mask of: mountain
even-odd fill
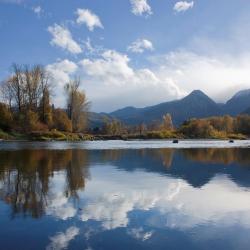
[[[244,111],[243,110],[242,114],[246,114],[250,115],[250,107],[248,108]]]
[[[131,125],[142,123],[149,124],[160,121],[165,113],[170,113],[174,124],[179,125],[185,120],[195,117],[199,118],[203,117],[207,117],[213,115],[217,115],[221,114],[221,110],[216,103],[201,91],[199,90],[195,90],[183,99],[169,102],[162,103],[157,105],[139,109],[131,107],[124,108],[111,113],[109,114],[117,119],[121,120],[125,123]]]
[[[240,91],[233,96],[225,105],[225,107],[224,112],[229,114],[232,115],[236,115],[243,112],[244,111],[248,108],[250,107],[250,89],[246,89],[248,90],[244,90]]]
[[[113,118],[117,119],[128,125],[136,125],[141,123],[150,124],[161,121],[163,116],[168,113],[171,114],[174,125],[178,126],[186,120],[193,118],[203,118],[212,116],[216,116],[228,114],[233,116],[241,113],[247,110],[250,106],[250,90],[244,90],[237,93],[225,104],[217,103],[200,90],[195,90],[187,96],[179,100],[172,101],[163,103],[156,105],[143,108],[127,107],[123,108],[107,114],[103,113],[99,114],[95,113],[96,120],[98,120],[98,126],[99,126],[104,117]],[[98,117],[102,115],[102,118]]]

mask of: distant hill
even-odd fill
[[[248,108],[244,111],[243,110],[242,114],[246,114],[250,115],[250,107]]]
[[[249,115],[250,113],[250,90],[244,90],[237,93],[228,101],[224,104],[214,102],[213,100],[200,90],[195,90],[185,97],[179,100],[172,101],[163,103],[156,105],[143,108],[127,107],[123,108],[107,114],[103,113],[99,114],[94,112],[95,120],[98,120],[98,126],[100,125],[105,116],[109,119],[114,118],[119,120],[128,125],[134,125],[142,123],[149,124],[156,122],[161,121],[163,115],[167,113],[171,114],[174,125],[177,126],[181,124],[186,120],[193,118],[203,118],[212,116],[216,116],[228,114],[233,116],[241,113],[245,111],[249,108]],[[92,119],[91,124],[92,128],[96,123]]]
[[[231,115],[236,115],[243,112],[245,110],[250,107],[250,89],[246,90],[239,91],[238,93],[237,93],[226,103],[225,108],[226,113],[230,114]]]

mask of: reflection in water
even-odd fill
[[[205,163],[216,163],[227,164],[238,163],[244,165],[249,165],[250,163],[249,150],[248,148],[230,148],[226,149],[220,148],[222,149],[211,148],[207,148],[209,149],[192,149],[194,150],[183,149],[182,152],[185,156],[187,159]]]
[[[130,150],[80,150],[76,149],[58,150],[32,150],[0,151],[0,214],[4,220],[0,225],[0,235],[5,235],[3,243],[4,248],[15,249],[16,245],[7,240],[10,233],[14,238],[26,231],[17,227],[30,228],[29,232],[39,243],[40,249],[129,249],[164,249],[168,247],[172,249],[210,249],[212,241],[214,249],[248,249],[250,242],[249,237],[242,238],[250,233],[250,165],[249,149],[210,149],[152,149]],[[42,227],[33,232],[34,224],[39,221]],[[32,220],[29,225],[23,218],[16,215],[24,215]],[[14,232],[10,221],[15,221],[17,228]],[[24,241],[20,247],[26,249],[27,245]],[[9,212],[12,220],[9,220]]]
[[[71,227],[67,229],[65,233],[61,232],[56,234],[55,236],[51,237],[51,243],[47,246],[46,250],[63,249],[67,248],[67,247],[71,240],[73,240],[79,233],[79,228],[75,227]]]
[[[55,151],[41,150],[22,150],[18,151],[0,152],[0,181],[2,182],[0,192],[0,197],[12,207],[12,214],[13,216],[18,213],[29,214],[36,218],[41,216],[44,214],[45,208],[49,203],[49,199],[50,194],[49,185],[50,180],[53,179],[55,172],[63,171],[65,174],[65,185],[63,193],[65,197],[77,197],[77,191],[83,189],[85,186],[85,178],[88,177],[88,155],[86,151],[76,150]]]

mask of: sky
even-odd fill
[[[41,64],[50,72],[54,83],[53,99],[54,105],[63,107],[65,103],[63,85],[75,77],[80,77],[82,82],[81,87],[85,91],[90,102],[92,111],[107,112],[128,106],[143,107],[182,98],[196,88],[201,90],[218,102],[224,102],[239,90],[250,88],[250,1],[244,0],[189,0],[185,1],[171,0],[0,0],[0,81],[11,75],[11,65],[15,63],[28,65]]]

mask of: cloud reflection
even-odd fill
[[[227,226],[237,224],[250,228],[250,190],[238,186],[225,175],[217,176],[201,188],[195,188],[189,185],[184,180],[165,177],[139,172],[130,173],[117,173],[123,176],[112,176],[113,179],[120,179],[129,180],[129,183],[124,182],[118,184],[109,179],[102,179],[102,184],[106,191],[104,194],[103,188],[98,188],[99,180],[93,180],[86,192],[90,192],[91,196],[88,202],[82,209],[82,214],[79,218],[83,221],[93,220],[101,222],[103,228],[107,230],[129,226],[130,218],[129,212],[138,210],[142,211],[154,210],[155,212],[147,222],[151,227],[158,227],[173,228],[183,230],[194,227],[198,225],[213,223]]]
[[[68,247],[70,241],[71,241],[78,235],[80,230],[76,227],[71,227],[67,229],[65,233],[64,232],[60,232],[58,233],[54,236],[50,238],[51,242],[47,247],[46,250],[57,250],[64,249]]]

